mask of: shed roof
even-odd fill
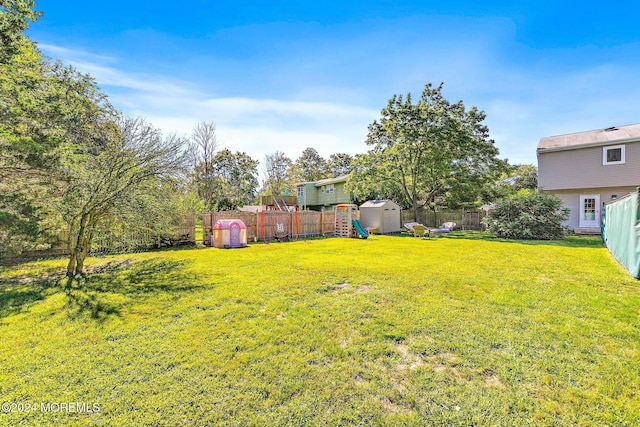
[[[399,206],[394,202],[390,200],[370,200],[360,205],[360,208],[377,207],[382,207],[387,204],[390,203],[395,204],[393,205]]]
[[[540,139],[537,149],[538,152],[568,150],[581,148],[589,146],[603,146],[618,143],[640,141],[640,123],[630,125],[600,129],[563,135],[544,137]]]

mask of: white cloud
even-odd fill
[[[85,59],[91,59],[92,61],[109,62],[115,62],[116,58],[104,55],[100,55],[76,49],[70,49],[65,47],[44,43],[38,43],[38,46],[44,53],[66,61],[70,61],[74,59],[84,58]]]
[[[165,131],[188,135],[196,122],[204,120],[216,122],[221,140],[228,148],[245,152],[262,161],[265,154],[278,150],[295,159],[305,147],[312,146],[325,156],[335,152],[364,153],[367,125],[379,116],[379,110],[394,93],[414,92],[416,97],[425,83],[445,81],[444,95],[452,101],[463,99],[467,106],[475,105],[487,112],[487,124],[502,156],[519,163],[535,163],[537,140],[545,136],[637,122],[640,113],[637,101],[640,91],[640,77],[633,59],[637,47],[620,48],[617,63],[607,63],[602,53],[595,59],[588,59],[589,47],[568,52],[549,50],[536,52],[516,43],[510,22],[496,21],[497,35],[486,29],[486,36],[472,31],[464,36],[447,38],[448,31],[441,30],[434,39],[413,37],[414,31],[384,33],[380,36],[366,31],[359,37],[335,44],[318,44],[311,49],[304,43],[280,62],[256,64],[239,61],[234,65],[243,76],[231,81],[226,79],[236,68],[226,68],[215,85],[229,85],[224,94],[214,93],[191,81],[160,74],[126,72],[118,59],[51,45],[40,45],[43,49],[93,75],[110,96],[113,103],[127,114],[145,116]],[[263,97],[247,95],[263,83],[272,93]],[[584,62],[576,65],[564,57],[577,58]],[[287,94],[285,99],[273,94]]]
[[[262,99],[243,97],[216,97],[212,94],[200,92],[194,84],[163,76],[124,72],[113,66],[101,64],[101,57],[87,55],[83,52],[47,45],[48,51],[62,56],[64,60],[80,70],[91,74],[110,96],[111,101],[126,114],[145,117],[165,132],[188,136],[198,121],[212,121],[216,123],[219,136],[224,146],[232,150],[244,151],[261,162],[265,155],[278,150],[294,159],[307,147],[314,147],[325,157],[337,152],[347,152],[352,154],[365,151],[364,141],[368,124],[379,115],[377,111],[354,105],[293,99]]]

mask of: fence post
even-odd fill
[[[212,246],[211,244],[212,240],[212,232],[214,225],[215,217],[215,213],[212,211],[210,214],[210,223],[208,232],[209,236],[209,245]]]

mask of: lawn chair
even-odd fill
[[[444,222],[440,228],[443,232],[451,232],[455,228],[456,224],[455,222]]]
[[[414,234],[414,237],[422,237],[426,234],[428,237],[428,231],[427,227],[419,223],[405,223],[404,226],[408,231]]]
[[[443,234],[449,233],[455,228],[456,224],[455,222],[444,222],[441,227],[437,229],[432,229],[428,230],[429,236],[430,237],[437,237]]]

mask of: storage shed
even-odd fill
[[[217,248],[238,248],[247,246],[247,231],[246,226],[242,220],[236,219],[225,219],[216,221],[211,237],[211,245]]]
[[[402,230],[401,223],[401,207],[391,200],[370,200],[360,206],[360,222],[365,229],[369,229],[375,233],[385,234],[399,232]]]

